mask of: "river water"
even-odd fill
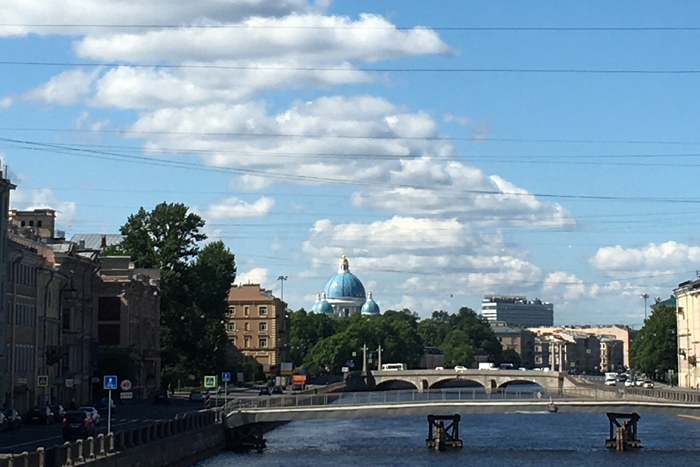
[[[471,465],[480,467],[499,466],[553,466],[562,467],[587,465],[604,466],[634,465],[635,467],[652,466],[700,465],[700,422],[684,419],[643,414],[639,424],[639,436],[644,448],[636,452],[617,453],[604,448],[604,441],[608,435],[608,421],[605,414],[505,414],[463,415],[460,425],[460,437],[464,442],[464,449],[448,452],[431,452],[424,446],[428,428],[426,416],[332,420],[293,421],[266,434],[268,448],[263,454],[253,453],[241,454],[225,452],[200,463],[196,467],[253,466],[404,466]]]

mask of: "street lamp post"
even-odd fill
[[[644,299],[644,304],[645,320],[646,322],[647,316],[647,301],[650,297],[648,293],[645,293],[640,296]]]
[[[283,276],[281,275],[276,279],[281,282],[281,300],[284,301],[283,292],[284,294],[284,288],[283,290],[284,285],[284,281],[288,280],[288,276]]]

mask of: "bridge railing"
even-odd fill
[[[303,408],[330,406],[340,407],[349,406],[386,405],[409,404],[421,402],[439,402],[452,403],[458,401],[486,402],[491,401],[528,401],[571,400],[575,399],[605,401],[652,401],[667,400],[691,403],[700,403],[700,394],[675,393],[671,391],[645,389],[620,389],[600,387],[566,389],[563,394],[550,394],[543,390],[519,390],[507,389],[488,393],[482,389],[432,390],[427,392],[407,391],[358,392],[350,393],[337,393],[317,395],[286,395],[244,399],[239,399],[229,402],[224,412],[229,413],[236,410],[249,409]]]
[[[298,407],[339,406],[349,406],[379,404],[405,404],[428,401],[437,402],[507,400],[549,400],[549,398],[561,398],[562,396],[535,390],[520,391],[516,390],[501,390],[488,393],[481,389],[463,389],[461,390],[432,390],[427,392],[407,391],[391,391],[369,392],[338,393],[318,395],[293,395],[273,396],[261,398],[238,399],[230,402],[226,405],[226,411],[228,412],[240,409],[251,408],[269,409],[286,407],[293,408]]]

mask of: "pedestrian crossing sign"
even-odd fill
[[[204,379],[204,388],[216,388],[217,384],[217,377],[215,376],[205,376]]]
[[[40,387],[48,387],[49,385],[49,376],[47,375],[38,375],[37,378],[37,386]]]

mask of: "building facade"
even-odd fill
[[[630,344],[636,335],[637,331],[625,325],[614,324],[612,325],[600,325],[596,326],[586,325],[555,326],[551,326],[532,328],[529,329],[539,335],[563,332],[570,332],[593,335],[602,338],[607,338],[621,341],[623,354],[622,361],[622,366],[626,367],[630,367],[629,356]],[[618,362],[611,362],[617,366]]]
[[[279,374],[281,363],[290,361],[290,321],[287,312],[287,304],[273,295],[271,291],[265,290],[258,284],[247,284],[233,287],[229,290],[228,301],[228,308],[224,324],[228,338],[235,350],[231,355],[230,363],[235,365],[248,361],[255,361],[272,374]]]
[[[682,282],[673,292],[676,299],[677,333],[678,359],[678,386],[686,388],[700,388],[700,372],[698,368],[698,356],[700,352],[700,279]]]
[[[53,239],[55,232],[55,226],[56,212],[51,209],[37,209],[30,211],[9,210],[9,221],[12,231],[23,237],[37,240],[40,239]]]
[[[16,187],[11,182],[4,169],[0,174],[0,297],[6,297],[8,287],[10,266],[9,262],[8,247],[9,217],[10,192]],[[8,347],[4,345],[0,347],[0,389],[3,395],[7,395],[7,391],[9,387],[9,362]],[[11,314],[7,300],[0,300],[0,342],[5,342],[6,336],[7,319]]]
[[[553,304],[548,302],[544,302],[538,299],[528,300],[524,297],[514,296],[499,296],[491,295],[485,297],[482,301],[482,306],[481,313],[489,322],[502,322],[523,327],[553,326]]]
[[[506,323],[498,322],[491,323],[491,327],[502,346],[503,350],[515,350],[521,357],[521,366],[527,369],[531,369],[535,367],[535,334],[527,329],[507,325]]]
[[[152,397],[161,386],[160,327],[160,270],[152,269],[136,269],[129,257],[100,257],[99,281],[97,287],[97,336],[100,355],[107,353],[112,349],[119,349],[129,352],[136,368],[132,383],[135,398],[146,399]]]

